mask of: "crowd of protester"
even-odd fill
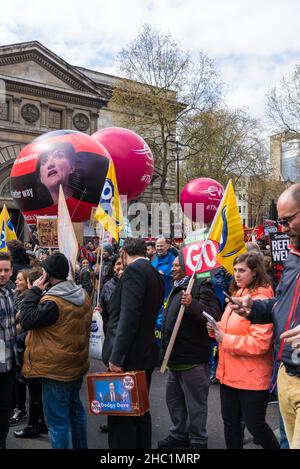
[[[9,428],[19,425],[28,418],[24,427],[13,432],[15,438],[36,438],[42,433],[48,433],[53,448],[87,449],[87,419],[79,395],[83,378],[89,367],[89,336],[93,311],[102,315],[105,339],[101,358],[111,372],[145,370],[149,390],[153,369],[160,364],[168,345],[181,305],[186,309],[168,364],[168,378],[166,388],[166,401],[172,425],[167,436],[158,442],[158,448],[207,448],[209,436],[206,427],[209,416],[207,402],[210,384],[219,384],[226,448],[243,448],[245,426],[253,436],[256,443],[265,449],[300,448],[299,406],[300,390],[300,367],[291,362],[292,347],[288,329],[299,325],[300,191],[300,185],[294,185],[282,194],[278,204],[283,231],[290,235],[292,245],[283,279],[275,293],[277,285],[272,273],[269,246],[264,242],[247,242],[247,253],[235,258],[233,277],[221,267],[210,278],[197,280],[190,294],[186,293],[189,279],[179,261],[178,252],[180,246],[163,237],[153,240],[126,238],[121,249],[117,244],[104,244],[102,250],[95,238],[80,246],[74,281],[68,280],[69,263],[63,254],[16,240],[8,242],[8,253],[0,253],[0,305],[1,309],[0,352],[0,448],[4,449]],[[151,416],[148,412],[140,417],[109,416],[107,425],[102,426],[102,431],[108,431],[109,449],[151,448]],[[279,442],[266,422],[267,403],[276,395],[277,368],[282,385],[279,389],[281,438]],[[160,349],[153,333],[158,314],[162,320]],[[280,310],[290,310],[289,318],[278,318],[278,303],[285,298]],[[218,329],[213,328],[204,316],[203,310],[217,321]],[[224,290],[234,297],[236,303],[225,301]],[[27,390],[29,395],[29,410],[25,409]],[[293,389],[292,397],[282,390]],[[279,336],[285,331],[285,341]]]

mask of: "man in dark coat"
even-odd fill
[[[102,356],[104,362],[112,372],[145,370],[149,390],[152,372],[158,360],[154,329],[157,312],[162,304],[164,296],[164,287],[162,277],[152,266],[146,257],[146,243],[143,239],[126,238],[122,250],[122,256],[125,270],[112,298],[111,313],[109,318]],[[151,448],[151,435],[152,431],[150,411],[140,417],[126,417],[108,416],[109,449],[144,449]]]
[[[124,401],[123,397],[118,393],[115,390],[115,386],[113,382],[112,382],[110,383],[109,384],[109,392],[107,392],[104,396],[104,400],[102,393],[99,393],[100,400],[108,401],[113,402],[117,402],[119,403]]]
[[[221,316],[221,310],[219,302],[213,292],[211,283],[207,281],[196,283],[193,288],[191,294],[185,293],[190,280],[180,268],[178,257],[173,260],[172,274],[175,282],[163,314],[162,335],[162,353],[164,354],[169,343],[180,308],[182,303],[186,308],[170,357],[168,365],[169,370],[166,394],[166,399],[172,423],[169,436],[158,442],[158,447],[163,449],[180,448],[186,448],[203,449],[207,447],[207,434],[206,430],[207,412],[207,401],[210,381],[209,374],[210,339],[206,330],[206,319],[202,313],[204,311],[210,314],[218,321]]]

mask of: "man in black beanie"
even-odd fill
[[[48,257],[42,264],[44,271],[43,275],[33,283],[33,287],[27,291],[21,307],[20,322],[23,330],[29,331],[26,342],[22,372],[26,378],[42,378],[42,394],[44,415],[49,430],[52,449],[67,449],[71,447],[69,439],[70,432],[72,437],[72,448],[77,449],[87,449],[86,414],[79,395],[82,384],[83,375],[89,370],[89,338],[92,315],[90,300],[83,288],[67,278],[69,271],[69,264],[67,258],[62,254],[58,252]]]
[[[113,257],[113,250],[112,246],[108,243],[103,244],[102,261],[102,266],[101,285],[103,285],[108,279],[109,281],[109,276],[107,279],[107,275],[110,269],[112,263]]]

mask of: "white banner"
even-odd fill
[[[64,254],[67,258],[69,262],[70,266],[70,272],[68,278],[74,280],[75,276],[75,268],[77,259],[78,251],[78,244],[77,240],[71,220],[68,208],[66,202],[62,187],[60,186],[59,192],[58,211],[58,221],[57,225],[58,239],[58,243],[60,252]]]

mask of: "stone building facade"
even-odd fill
[[[117,77],[97,72],[80,67],[72,66],[37,41],[4,46],[0,46],[0,207],[5,203],[14,217],[19,213],[10,194],[9,176],[14,160],[24,146],[43,133],[59,129],[72,129],[91,134],[99,129],[110,126],[114,126],[115,118],[114,114],[108,107],[112,87]],[[157,182],[150,185],[141,197],[141,201],[148,203],[162,201]],[[167,189],[171,200],[175,201],[176,193],[175,172],[173,167],[170,172],[170,179]]]
[[[292,183],[296,182],[300,182],[300,137],[290,132],[284,132],[270,136],[270,153],[271,175],[274,180],[279,180]]]

